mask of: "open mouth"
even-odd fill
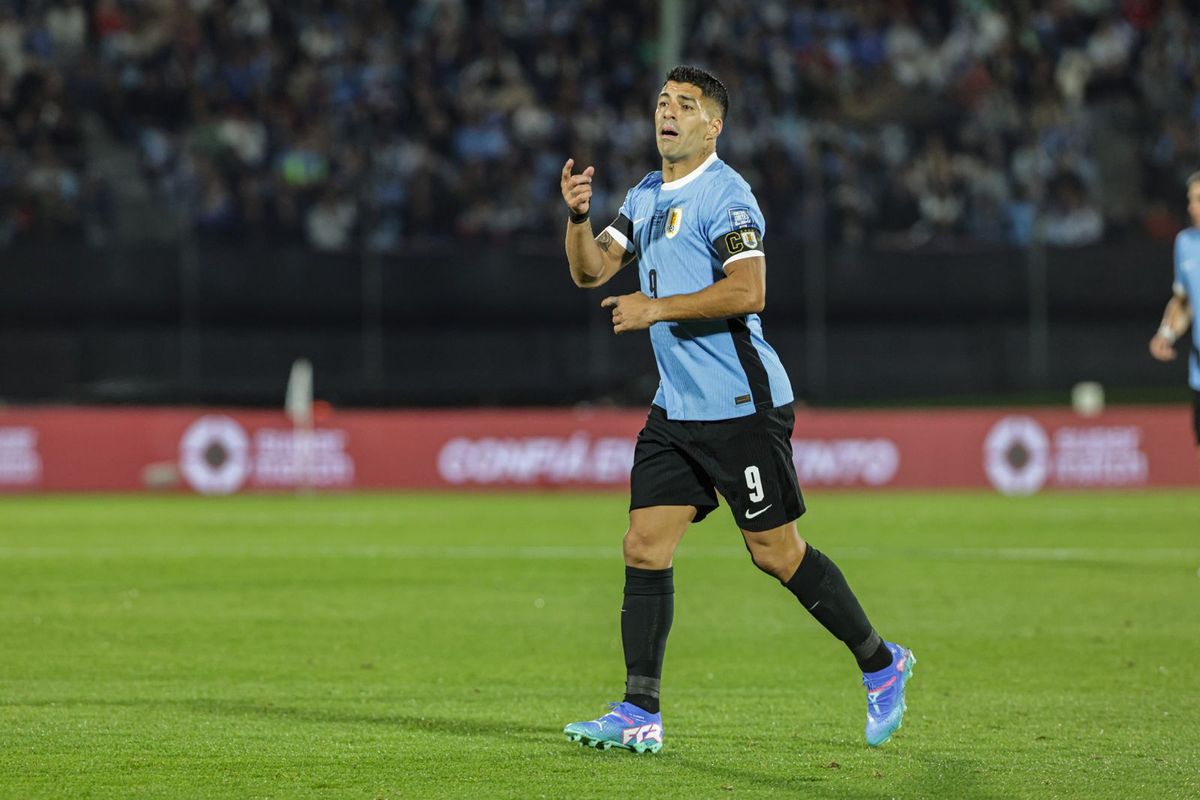
[[[660,131],[660,135],[665,138],[678,138],[679,134],[675,129],[671,128],[664,128]]]

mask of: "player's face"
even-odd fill
[[[670,161],[688,160],[703,151],[714,125],[714,120],[701,102],[702,90],[693,84],[667,81],[658,97],[655,115],[656,140],[659,152],[663,159]]]
[[[1188,213],[1194,227],[1200,227],[1200,181],[1192,184],[1188,187]]]

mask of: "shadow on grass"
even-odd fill
[[[511,720],[495,720],[380,713],[368,713],[326,708],[294,706],[234,700],[208,699],[180,700],[134,700],[60,699],[56,700],[0,701],[0,707],[117,707],[138,708],[163,707],[216,715],[250,717],[322,724],[351,725],[379,725],[397,729],[468,737],[487,736],[528,736],[545,737],[560,733],[561,728],[553,725],[520,724]]]
[[[560,728],[554,726],[521,724],[508,720],[496,720],[426,716],[386,713],[371,713],[226,700],[205,699],[207,700],[175,701],[171,703],[200,712],[225,715],[252,716],[326,724],[379,725],[405,730],[470,737],[480,736],[547,735],[560,732]]]
[[[857,800],[885,800],[898,797],[961,797],[976,800],[1000,800],[1004,795],[980,784],[976,763],[966,760],[948,758],[943,754],[927,760],[914,754],[906,768],[900,769],[895,765],[881,764],[875,779],[866,774],[838,782],[819,774],[812,774],[814,767],[810,764],[798,763],[794,769],[763,770],[717,764],[684,756],[673,757],[672,762],[681,768],[712,778],[716,784],[729,787],[733,791],[749,788],[770,790],[816,798],[843,798]],[[879,789],[869,788],[863,784],[876,782]]]
[[[826,778],[803,774],[801,769],[791,772],[771,772],[740,767],[734,767],[670,753],[665,760],[669,760],[682,769],[710,777],[719,785],[728,785],[732,791],[750,786],[765,789],[790,791],[810,796],[821,796],[817,788],[825,788],[828,782]]]
[[[980,800],[1005,800],[1013,796],[1011,791],[999,791],[982,785],[980,776],[983,772],[981,763],[975,760],[941,752],[934,755],[920,758],[919,771],[922,777],[914,782],[922,793],[937,796],[970,798]]]

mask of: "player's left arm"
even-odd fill
[[[609,296],[602,301],[602,307],[611,309],[614,334],[642,330],[659,321],[679,321],[725,319],[760,312],[765,308],[766,288],[765,256],[753,255],[729,264],[725,269],[726,277],[697,292],[661,298],[650,298],[640,292],[619,296]]]

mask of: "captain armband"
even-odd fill
[[[636,248],[633,241],[634,233],[634,223],[624,213],[619,213],[610,225],[605,228],[601,235],[606,234],[628,253],[634,253]]]
[[[723,267],[740,260],[747,258],[765,256],[761,234],[755,227],[745,227],[728,232],[713,241],[713,246]]]

